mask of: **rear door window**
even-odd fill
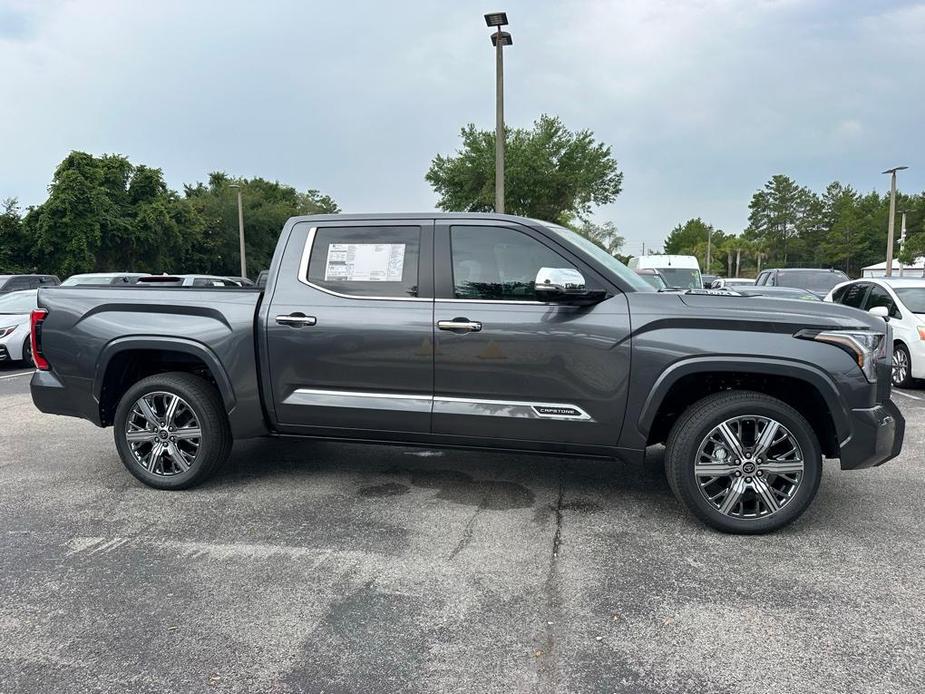
[[[315,231],[306,275],[303,279],[313,286],[339,294],[360,298],[401,298],[418,297],[418,282],[421,236],[421,228],[416,226],[358,226],[354,227],[321,227]]]
[[[840,303],[844,305],[856,308],[862,308],[868,290],[870,286],[869,283],[859,282],[848,286],[842,295]]]

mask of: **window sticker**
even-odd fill
[[[400,282],[402,278],[406,244],[384,244],[338,243],[329,245],[325,269],[325,281],[369,281]]]

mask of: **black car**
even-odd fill
[[[838,270],[819,268],[775,268],[763,270],[756,278],[755,286],[787,287],[807,290],[823,299],[836,285],[849,279],[845,273]]]
[[[58,286],[60,283],[59,277],[52,275],[25,274],[21,275],[0,275],[0,294],[16,291],[32,289],[48,286]]]

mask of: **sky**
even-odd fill
[[[611,147],[625,181],[615,203],[595,209],[595,221],[613,221],[627,240],[625,253],[659,246],[674,226],[696,216],[731,234],[746,227],[749,198],[774,174],[783,173],[818,191],[835,178],[864,191],[889,189],[885,168],[907,164],[898,185],[908,192],[925,191],[925,2],[862,0],[611,0],[492,0],[491,4],[464,0],[211,2],[203,0],[141,2],[0,0],[0,198],[17,197],[23,206],[43,202],[54,168],[71,150],[124,154],[132,161],[162,168],[170,186],[179,190],[217,170],[244,177],[259,176],[332,195],[345,212],[434,210],[437,198],[423,178],[434,155],[457,150],[460,127],[470,122],[488,130],[494,127],[494,55],[483,13],[506,10],[514,45],[505,50],[505,114],[508,127],[529,127],[541,113],[558,114],[570,130],[588,129]]]

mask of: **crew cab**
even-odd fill
[[[647,447],[665,443],[665,468],[672,490],[693,514],[717,529],[739,533],[763,533],[790,523],[810,505],[820,483],[823,457],[839,458],[842,469],[876,467],[899,454],[905,422],[890,398],[891,344],[889,325],[880,318],[837,305],[741,296],[729,291],[697,290],[658,292],[598,246],[555,224],[502,214],[325,215],[290,218],[281,233],[264,288],[104,287],[41,289],[32,319],[33,354],[37,367],[31,382],[32,399],[42,412],[80,417],[114,429],[115,444],[126,468],[147,486],[176,490],[204,481],[228,456],[234,440],[269,435],[593,456],[606,460],[644,461]]]

